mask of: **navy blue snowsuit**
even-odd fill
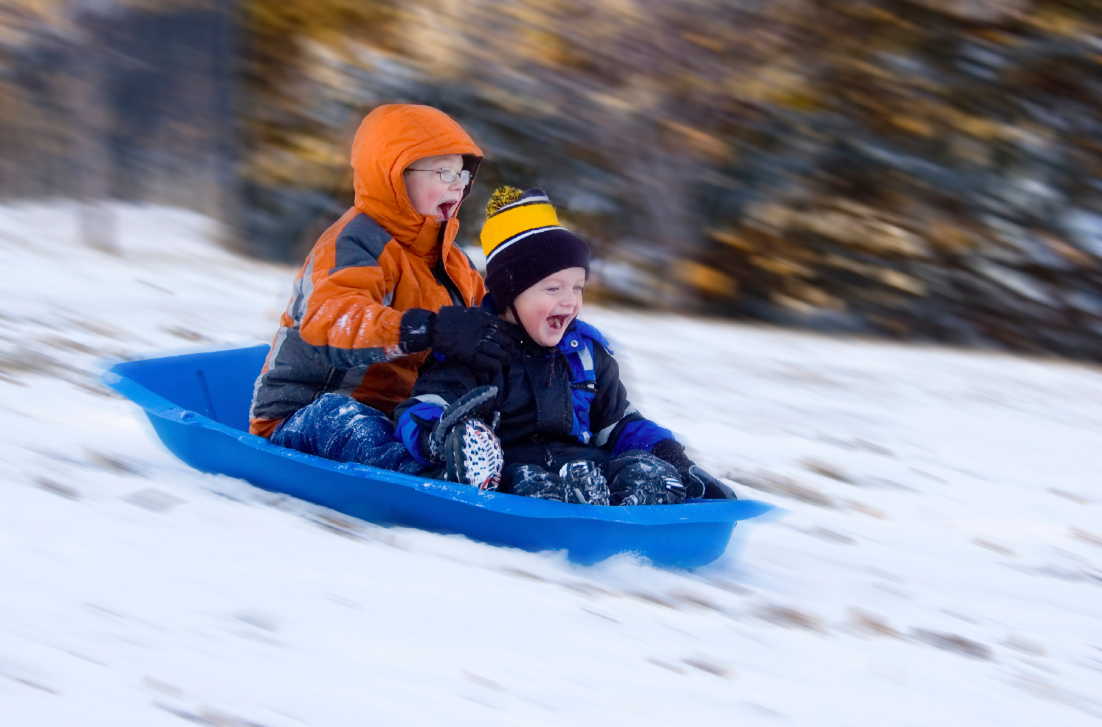
[[[674,439],[673,434],[642,416],[629,402],[608,342],[596,328],[580,320],[574,320],[556,347],[544,347],[534,343],[519,325],[504,324],[520,343],[515,359],[499,371],[473,369],[461,363],[430,357],[420,370],[411,398],[396,407],[396,434],[415,459],[429,466],[429,460],[421,445],[421,427],[413,416],[431,422],[439,418],[444,408],[474,388],[493,384],[499,390],[493,408],[501,414],[496,432],[504,450],[506,474],[513,465],[537,465],[555,473],[566,462],[588,460],[601,465],[631,450],[649,451],[660,441]],[[502,491],[509,491],[508,477],[503,477]]]

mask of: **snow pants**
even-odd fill
[[[269,440],[274,444],[339,462],[354,462],[408,474],[419,474],[423,468],[408,452],[403,444],[394,438],[394,427],[389,417],[377,410],[346,396],[328,393],[296,412],[279,426]]]
[[[582,504],[613,505],[681,504],[685,499],[677,471],[669,464],[648,452],[633,450],[614,457],[603,450],[590,447],[564,447],[552,453],[540,465],[514,462],[505,466],[499,491],[520,495]]]

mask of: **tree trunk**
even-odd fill
[[[78,35],[74,41],[71,68],[71,129],[74,146],[76,197],[79,207],[78,217],[79,233],[84,243],[94,248],[116,254],[120,252],[117,236],[116,212],[109,204],[112,163],[109,144],[111,124],[110,83],[107,53],[96,30],[97,23],[104,21],[102,15],[80,14],[74,19]]]

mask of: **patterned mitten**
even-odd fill
[[[411,415],[421,428],[420,442],[422,450],[433,463],[445,463],[445,446],[448,435],[456,424],[467,418],[483,418],[489,414],[498,390],[496,386],[484,386],[473,389],[447,407],[435,422]],[[498,413],[493,411],[492,418],[494,428],[498,420]]]
[[[445,440],[444,451],[446,480],[474,486],[481,490],[496,491],[499,485],[504,459],[503,451],[499,440],[487,424],[477,419],[469,418],[461,421],[451,428]]]

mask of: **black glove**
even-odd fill
[[[445,444],[448,434],[456,424],[468,418],[489,419],[490,428],[496,428],[498,418],[498,414],[494,409],[495,400],[498,390],[496,386],[483,386],[472,390],[449,405],[435,422],[411,414],[411,418],[421,427],[420,441],[422,452],[426,453],[431,461],[442,464],[445,460]]]
[[[400,329],[400,346],[405,353],[416,353],[430,348],[446,358],[452,358],[476,368],[487,369],[499,369],[516,355],[518,350],[514,339],[505,331],[501,320],[481,307],[446,306],[436,313],[422,309],[410,309],[403,314]]]
[[[683,446],[674,440],[661,440],[650,450],[652,454],[674,466],[677,471],[686,490],[686,497],[693,499],[738,499],[732,489],[696,465],[686,456]]]
[[[689,476],[694,482],[703,487],[703,499],[721,499],[738,500],[737,496],[731,488],[695,464],[689,468]]]

